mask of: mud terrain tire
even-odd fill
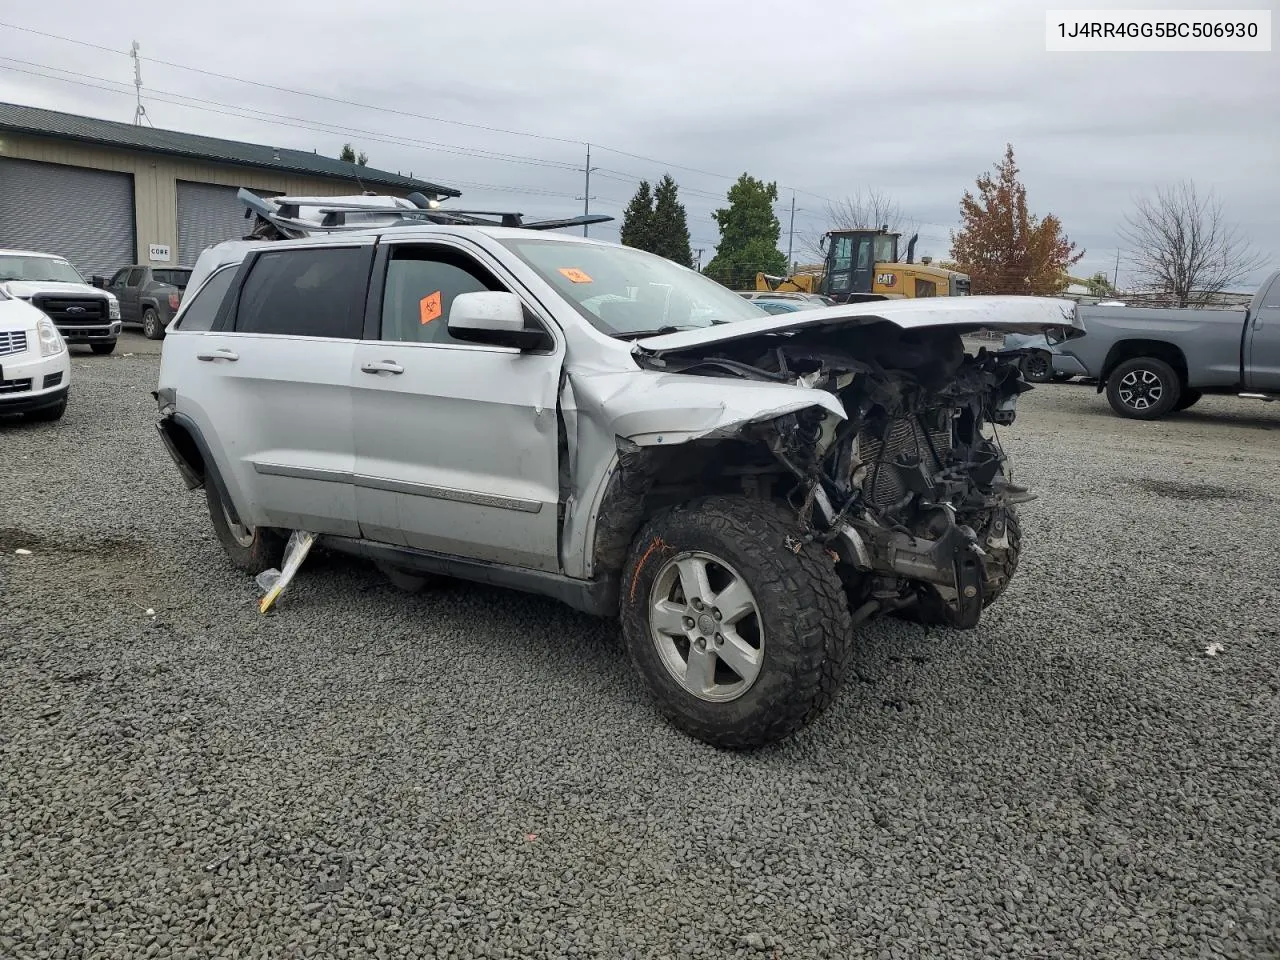
[[[623,570],[619,604],[623,637],[631,659],[656,707],[676,729],[723,749],[753,749],[783,740],[813,722],[833,701],[841,685],[851,649],[852,619],[832,557],[821,547],[796,540],[796,520],[783,507],[771,501],[713,495],[656,513],[636,536]],[[754,679],[716,688],[720,700],[693,693],[677,675],[683,655],[691,663],[699,639],[707,651],[741,652],[743,642],[761,641],[753,660]],[[750,599],[731,606],[753,610],[732,626],[715,625],[703,615],[720,614],[716,599],[725,606],[725,622],[733,618],[727,585],[745,585]],[[666,625],[694,623],[690,633],[669,641],[652,627],[655,620]],[[692,597],[683,590],[689,568],[705,572],[701,595]],[[710,678],[717,683],[734,669],[716,653]],[[693,616],[662,615],[654,604],[671,595],[663,609],[681,609]],[[685,569],[675,566],[683,557]]]

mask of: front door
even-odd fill
[[[527,306],[529,320],[552,332],[553,348],[531,353],[456,340],[448,333],[447,320],[453,299],[461,293],[489,290],[521,291],[499,279],[502,269],[477,250],[447,242],[384,242],[375,265],[371,299],[382,304],[356,351],[351,375],[356,457],[355,496],[362,535],[368,539],[472,559],[558,572],[559,478],[558,392],[565,347],[556,330]]]
[[[875,260],[873,253],[873,239],[871,233],[852,232],[841,235],[833,235],[830,239],[831,248],[827,260],[826,294],[842,302],[852,293],[868,293],[872,291]]]
[[[129,273],[124,282],[124,286],[116,293],[120,302],[121,316],[124,321],[140,321],[140,290],[146,270],[142,267],[135,267]]]
[[[1248,389],[1256,391],[1280,392],[1280,276],[1276,276],[1260,299],[1261,307],[1251,319],[1249,328],[1246,332],[1245,368],[1245,382]]]

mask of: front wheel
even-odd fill
[[[97,355],[107,355],[112,353],[116,347],[116,340],[112,340],[108,342],[96,342],[90,344],[92,352]]]
[[[621,583],[620,618],[629,655],[657,709],[678,729],[713,746],[731,749],[756,748],[784,739],[814,721],[832,702],[842,681],[850,649],[851,617],[833,559],[821,547],[798,540],[796,519],[775,503],[741,497],[701,497],[651,518],[634,540]]]
[[[1180,378],[1174,369],[1165,361],[1152,357],[1139,357],[1122,362],[1108,377],[1106,390],[1109,402],[1114,412],[1123,417],[1144,420],[1155,420],[1176,409],[1182,389]]]

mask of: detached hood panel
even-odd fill
[[[922,298],[847,304],[781,315],[772,315],[636,340],[635,352],[658,355],[772,335],[784,335],[800,331],[819,331],[887,322],[904,329],[950,327],[962,332],[986,329],[1014,333],[1040,333],[1056,327],[1073,337],[1085,333],[1074,301],[1057,298],[1010,296],[979,296],[971,297]]]

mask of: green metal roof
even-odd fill
[[[450,197],[462,196],[457,189],[304,151],[226,140],[8,103],[0,103],[0,130],[176,156],[308,176],[351,180],[354,192],[360,192],[360,181],[367,187],[375,185]]]

